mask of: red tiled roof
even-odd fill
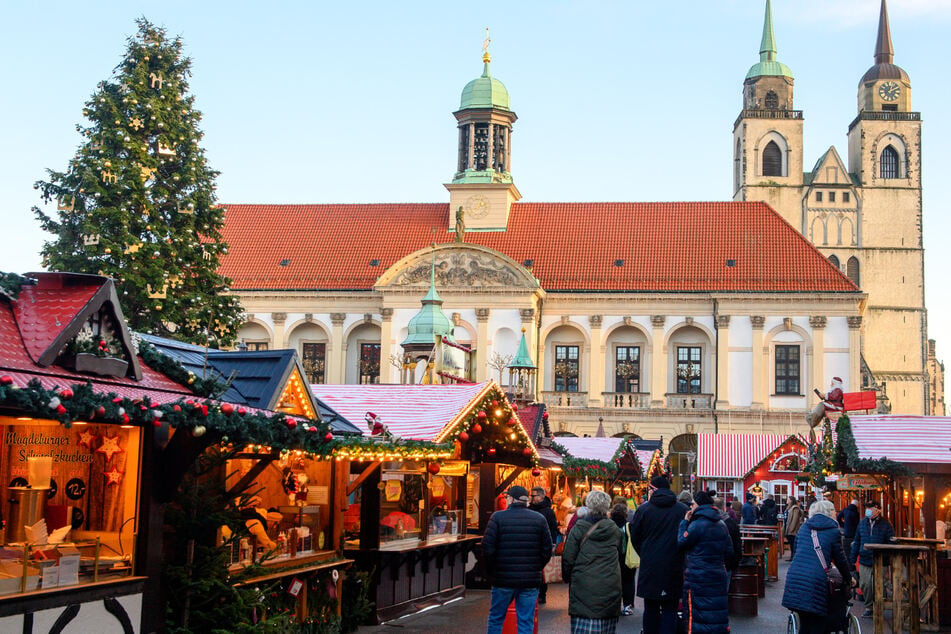
[[[23,343],[33,360],[37,361],[62,331],[88,303],[100,289],[102,285],[91,285],[61,286],[53,288],[28,285],[22,287],[18,300],[13,306],[13,310]]]
[[[700,202],[692,203],[514,203],[505,232],[469,232],[464,241],[496,249],[519,262],[534,260],[532,271],[546,291],[625,291],[858,292],[857,287],[768,205],[758,202]],[[438,243],[452,242],[455,234],[449,231],[449,204],[226,205],[226,223],[222,235],[230,246],[221,271],[232,279],[234,289],[370,289],[385,270],[406,255],[429,245],[434,240]]]

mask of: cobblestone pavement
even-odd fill
[[[360,634],[404,631],[409,632],[446,632],[473,633],[484,632],[489,606],[489,590],[470,590],[461,600],[379,626],[359,628]],[[780,562],[780,581],[767,583],[766,599],[759,599],[758,617],[744,617],[734,616],[730,618],[731,629],[734,634],[760,634],[765,632],[777,634],[786,632],[788,611],[781,606],[784,579],[788,563]],[[539,633],[570,633],[570,622],[567,610],[568,602],[568,589],[566,584],[550,584],[547,604],[539,606]],[[641,627],[643,603],[637,598],[634,615],[620,618],[618,632],[640,633]],[[872,632],[871,619],[861,619],[863,631]],[[859,615],[863,606],[859,600],[853,609]]]

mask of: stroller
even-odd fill
[[[830,597],[829,614],[826,623],[826,631],[838,634],[861,634],[861,628],[859,620],[851,611],[855,594],[854,590],[840,592]],[[800,634],[800,624],[799,613],[791,612],[788,617],[787,624],[787,634]]]

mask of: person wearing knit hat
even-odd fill
[[[528,507],[529,495],[525,487],[515,485],[507,491],[508,508],[492,513],[482,540],[483,558],[489,576],[492,580],[491,600],[486,634],[500,634],[509,605],[514,601],[516,610],[519,632],[532,632],[539,587],[543,581],[542,571],[552,556],[552,540],[548,523],[544,517]]]
[[[643,630],[646,634],[674,634],[677,630],[678,619],[677,610],[683,583],[683,555],[677,547],[677,530],[688,509],[669,488],[669,480],[661,475],[651,479],[649,500],[638,507],[629,526],[630,539],[640,558],[636,588],[636,595],[644,599]]]

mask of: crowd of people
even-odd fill
[[[556,551],[561,555],[561,578],[570,585],[568,609],[572,633],[614,633],[622,616],[633,614],[635,595],[643,600],[643,634],[718,633],[729,632],[728,588],[742,557],[740,524],[778,525],[779,508],[772,496],[746,495],[746,502],[729,504],[713,490],[673,494],[666,476],[651,479],[647,499],[633,510],[623,498],[613,499],[604,491],[592,490],[566,523],[563,537],[550,500],[542,488],[512,487],[506,494],[507,508],[492,515],[483,538],[483,556],[493,583],[487,633],[501,633],[509,605],[514,602],[520,634],[532,633],[537,604],[545,602],[547,587],[542,572]],[[810,497],[804,506],[794,497],[787,501],[783,533],[791,552],[782,605],[798,615],[801,633],[836,632],[847,612],[852,588],[858,584],[864,596],[872,597],[873,567],[868,544],[887,542],[894,534],[877,501],[865,502],[865,518],[859,518],[858,500],[853,500],[837,515],[831,501]],[[833,587],[834,567],[842,582]]]

